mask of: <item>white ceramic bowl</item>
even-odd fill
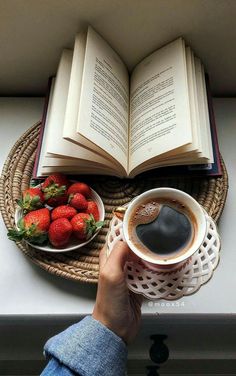
[[[27,241],[26,242],[33,247],[40,250],[53,253],[65,252],[69,252],[70,251],[75,250],[84,246],[93,240],[97,235],[100,230],[101,229],[98,229],[91,238],[84,242],[80,242],[79,240],[73,237],[71,239],[67,246],[63,248],[56,248],[54,247],[50,244],[44,245],[46,246],[41,245],[33,244]],[[105,211],[103,203],[99,195],[92,189],[91,190],[92,193],[90,198],[94,201],[95,201],[98,207],[99,213],[99,221],[104,221],[105,215]],[[17,208],[15,214],[15,221],[16,225],[23,214],[23,210],[21,208]]]

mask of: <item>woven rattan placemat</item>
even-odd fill
[[[130,201],[132,198],[146,190],[156,187],[166,186],[173,187],[183,190],[192,195],[206,210],[217,222],[222,212],[226,198],[228,187],[228,179],[226,170],[222,160],[223,174],[222,178],[202,178],[184,177],[162,178],[156,173],[152,172],[144,177],[138,177],[132,180],[124,179],[122,180],[114,178],[101,176],[83,177],[97,192],[101,197],[104,203],[106,212],[105,225],[96,238],[85,248],[66,253],[48,253],[40,251],[28,246],[23,242],[18,242],[17,245],[25,255],[27,255],[33,262],[49,272],[53,274],[73,280],[96,283],[98,279],[99,267],[99,252],[105,241],[111,218],[113,209]],[[31,178],[38,141],[40,127],[41,123],[37,123],[21,136],[21,137],[15,144],[9,154],[3,168],[0,185],[0,207],[5,224],[8,229],[14,226],[14,214],[16,205],[15,201],[20,195],[22,190],[28,187]]]

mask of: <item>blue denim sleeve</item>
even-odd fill
[[[76,372],[76,374],[69,370],[69,368],[68,368],[62,364],[56,359],[52,357],[45,368],[41,374],[41,376],[79,376]]]
[[[44,376],[54,375],[67,376],[75,375],[86,376],[124,376],[126,373],[127,347],[120,337],[119,337],[99,322],[90,316],[88,316],[76,324],[71,326],[61,333],[50,339],[45,346],[45,353],[51,360],[41,375]]]

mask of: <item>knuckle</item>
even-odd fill
[[[99,275],[100,282],[112,285],[117,283],[117,277],[116,273],[115,273],[111,271],[102,270],[100,273],[100,277]]]

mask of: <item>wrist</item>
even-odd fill
[[[99,322],[108,329],[114,334],[118,337],[126,344],[127,344],[126,337],[126,332],[124,329],[124,327],[120,328],[119,329],[119,325],[115,325],[117,324],[113,322],[115,320],[109,320],[109,319],[108,315],[104,315],[100,312],[95,309],[97,308],[95,308],[92,314],[93,319],[94,319]]]
[[[104,316],[98,312],[94,309],[93,313],[92,314],[92,318],[99,322],[106,327],[111,330],[109,327],[109,322],[108,324],[107,320],[105,320]]]

